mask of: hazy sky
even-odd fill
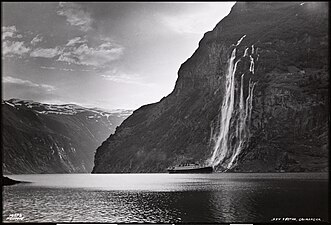
[[[145,104],[156,102],[171,92],[174,88],[178,69],[183,62],[192,55],[204,33],[213,29],[218,22],[229,13],[234,2],[180,3],[171,2],[147,3],[128,2],[116,3],[57,3],[53,2],[43,3],[2,3],[2,99],[18,98],[50,103],[74,103],[90,107],[135,109]]]

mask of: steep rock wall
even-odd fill
[[[230,13],[211,31],[206,33],[191,58],[181,65],[173,92],[159,102],[141,107],[122,123],[110,137],[97,149],[93,173],[124,172],[165,172],[168,166],[188,162],[207,162],[213,153],[212,131],[219,122],[226,91],[226,77],[232,52],[236,48],[235,62],[239,60],[234,76],[236,81],[235,92],[238,93],[241,76],[244,74],[244,98],[248,97],[249,81],[256,83],[253,95],[251,121],[249,129],[250,137],[231,168],[226,168],[226,160],[215,167],[217,170],[257,172],[286,171],[323,171],[328,169],[328,91],[329,86],[328,73],[328,3],[248,3],[240,2],[235,4]],[[238,40],[246,34],[237,47]],[[238,102],[238,97],[233,101]]]

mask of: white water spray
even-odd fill
[[[238,157],[241,152],[245,147],[250,137],[249,127],[250,125],[253,97],[253,93],[255,84],[249,79],[248,90],[246,99],[244,99],[244,74],[241,75],[240,84],[240,93],[236,93],[235,85],[239,86],[238,81],[236,83],[235,75],[238,63],[240,59],[235,62],[236,54],[236,48],[234,48],[228,63],[228,67],[226,75],[226,80],[224,96],[221,109],[221,114],[216,128],[212,128],[211,139],[214,145],[213,148],[213,153],[208,163],[214,167],[220,164],[226,169],[230,169],[235,164]],[[249,71],[254,73],[254,60],[250,54],[251,63]],[[238,46],[246,35],[244,35],[237,43],[236,47]],[[243,58],[247,53],[246,49]]]
[[[244,52],[243,58],[244,56],[245,58],[248,54],[248,48],[246,48]]]
[[[250,54],[250,66],[249,71],[254,74],[254,59]]]
[[[240,46],[239,45],[241,42],[246,36],[247,35],[243,35],[237,42],[236,46]]]

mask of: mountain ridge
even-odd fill
[[[109,112],[105,112],[99,109],[92,109],[73,104],[65,104],[61,105],[41,103],[30,100],[12,99],[8,100],[2,100],[2,110],[3,166],[3,172],[8,174],[27,173],[87,173],[92,170],[94,150],[108,135],[112,133],[115,129],[128,115],[130,110],[117,111],[113,113]]]
[[[328,167],[328,71],[328,3],[303,3],[298,2],[282,3],[251,3],[237,2],[230,12],[213,30],[206,33],[199,43],[197,50],[180,67],[174,90],[166,97],[156,103],[143,106],[137,110],[118,127],[115,132],[97,149],[93,173],[128,172],[165,172],[167,167],[179,163],[208,161],[216,150],[220,152],[220,164],[215,166],[216,171],[266,172],[326,171]],[[229,113],[227,131],[222,131],[224,137],[220,139],[221,134],[213,138],[213,132],[226,125],[219,120]],[[252,107],[247,112],[239,110],[241,99],[250,106],[248,99],[252,101]],[[222,105],[227,101],[231,103],[234,109]],[[218,147],[217,140],[224,144],[225,150]],[[228,91],[227,83],[234,85]],[[237,120],[242,124],[236,125]],[[248,113],[251,118],[248,122]],[[230,68],[233,74],[229,73]]]

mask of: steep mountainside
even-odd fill
[[[71,104],[65,105],[56,105],[42,104],[37,102],[12,99],[7,101],[2,101],[2,143],[3,165],[3,173],[11,173],[15,174],[28,173],[72,173],[91,172],[93,166],[94,152],[96,148],[105,140],[126,117],[132,113],[130,110],[122,110],[111,112],[106,112],[99,109],[90,109]]]
[[[233,7],[229,15],[222,20],[212,31],[206,33],[191,58],[181,65],[175,87],[172,93],[157,103],[143,106],[126,119],[116,130],[96,151],[93,173],[124,172],[165,172],[167,167],[180,163],[193,162],[207,162],[220,171],[272,172],[277,171],[326,171],[328,167],[328,93],[329,87],[328,72],[328,3],[308,3],[292,2],[270,3],[238,2]]]

